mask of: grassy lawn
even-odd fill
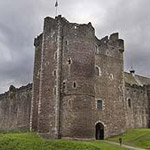
[[[131,129],[129,130],[125,133],[121,134],[121,135],[110,138],[108,140],[116,142],[118,142],[119,137],[122,137],[123,141],[123,144],[125,144],[138,147],[143,148],[150,150],[150,129]]]
[[[88,142],[82,141],[64,140],[48,140],[40,138],[39,136],[34,133],[10,133],[2,134],[1,132],[0,137],[0,150],[128,150],[124,148],[122,148],[108,144],[107,144],[103,141],[94,141]]]

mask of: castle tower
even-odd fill
[[[33,86],[32,107],[31,120],[30,124],[32,129],[40,133],[41,135],[52,138],[80,138],[103,139],[108,136],[118,134],[126,130],[126,119],[124,107],[124,94],[123,63],[124,41],[118,38],[118,33],[112,34],[108,39],[108,37],[98,40],[95,35],[95,31],[91,24],[92,23],[84,24],[69,23],[65,18],[59,16],[54,19],[49,17],[45,18],[44,23],[44,29],[42,34],[35,39],[35,60],[34,69]]]
[[[94,30],[91,24],[92,23],[79,25],[78,24],[70,23],[64,18],[59,16],[54,19],[47,17],[44,22],[44,30],[42,35],[35,40],[35,57],[33,85],[32,112],[30,126],[31,124],[31,129],[37,131],[45,136],[53,138],[65,137],[86,138],[93,138],[95,133],[93,129],[94,123],[95,123],[93,110],[94,104],[94,72],[95,58],[94,54],[95,42],[95,37]]]

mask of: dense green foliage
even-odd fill
[[[47,140],[40,138],[37,134],[33,133],[8,133],[2,134],[1,132],[0,137],[0,150],[118,150],[116,149],[123,150],[127,150],[123,148],[117,148],[119,147],[108,144],[103,141],[91,141],[87,142],[83,141],[63,140]]]
[[[121,135],[110,138],[108,140],[116,142],[118,142],[119,137],[122,137],[123,141],[123,144],[134,146],[143,148],[148,149],[150,150],[150,129],[133,129],[129,130],[125,133],[121,134]]]

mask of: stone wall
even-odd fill
[[[57,41],[58,37],[57,32],[58,34],[57,27],[57,18],[56,20],[49,17],[46,17],[44,21],[44,25],[42,37],[42,40],[39,41],[40,45],[39,50],[37,53],[41,54],[41,65],[39,61],[39,64],[37,65],[38,57],[36,58],[35,59],[35,64],[37,67],[37,69],[40,68],[40,76],[39,80],[34,80],[34,87],[33,93],[40,95],[35,97],[34,96],[33,94],[33,104],[36,103],[33,107],[33,114],[37,114],[35,115],[36,117],[38,112],[38,117],[35,121],[37,121],[37,130],[36,127],[31,123],[32,130],[33,129],[44,135],[49,134],[49,137],[53,138],[57,137],[57,130],[58,132],[57,123],[58,123],[57,118],[57,113],[56,108],[57,110],[56,95],[56,82],[57,66],[57,62],[56,53],[58,48],[57,45]],[[36,71],[34,71],[34,76],[36,77],[37,76]],[[33,123],[34,123],[34,115],[32,118]],[[35,49],[38,49],[37,45]]]
[[[137,75],[136,76],[133,72],[129,73],[126,73],[125,71],[124,75],[125,83],[125,108],[127,124],[127,128],[148,128],[149,126],[150,112],[149,108],[150,109],[150,88],[150,79],[148,78]]]
[[[148,105],[147,103],[148,110],[147,110],[149,118],[148,116],[148,128],[150,128],[150,85],[148,85],[147,87],[147,91],[148,101]]]
[[[125,89],[125,105],[127,116],[126,121],[127,119],[127,128],[147,128],[148,126],[148,116],[149,118],[148,109],[148,99],[147,90],[146,86],[142,87],[140,87],[136,85],[132,85],[126,84]]]
[[[94,109],[95,103],[94,78],[95,54],[95,33],[94,29],[91,24],[92,23],[87,24],[83,24],[69,23],[69,22],[64,24],[63,29],[63,37],[62,66],[62,77],[61,84],[62,82],[61,105],[60,124],[62,137],[81,138],[95,138],[95,113]]]
[[[124,45],[123,40],[119,39],[117,33],[111,35],[109,39],[106,37],[99,41],[95,36],[95,31],[91,24],[92,23],[84,24],[69,23],[65,18],[59,16],[54,19],[47,17],[44,22],[44,29],[42,35],[35,40],[35,58],[33,92],[32,103],[31,128],[39,132],[52,138],[66,137],[85,138],[95,138],[95,126],[97,122],[103,122],[105,129],[105,136],[114,135],[123,132],[126,124],[124,108],[124,97],[123,88],[124,84],[123,77],[123,57]],[[104,109],[100,112],[97,111],[97,100],[103,100]],[[98,65],[101,75],[95,77],[95,69]],[[40,71],[40,77],[38,76]]]
[[[32,98],[31,107],[30,124],[30,129],[35,130],[33,131],[37,131],[38,125],[38,112],[39,98],[39,94],[40,80],[41,66],[41,62],[42,46],[42,40],[43,36],[42,34],[36,38],[34,42],[35,49],[34,64],[33,81],[33,87]]]
[[[27,86],[24,86],[18,89],[13,86],[10,86],[9,91],[5,93],[0,95],[0,129],[1,131],[18,130],[29,130],[30,117],[31,99],[32,84],[28,84]]]
[[[113,33],[115,34],[110,35],[110,37],[106,37],[102,39],[97,41],[95,60],[95,67],[99,70],[99,74],[95,74],[96,85],[95,86],[95,105],[97,122],[101,122],[104,126],[105,133],[105,137],[115,135],[125,131],[126,127],[126,122],[124,106],[124,90],[123,92],[124,82],[123,75],[124,71],[123,60],[124,44],[123,40],[119,39],[118,33]],[[97,100],[101,100],[102,102],[102,110],[99,110],[96,108]]]
[[[120,39],[118,33],[113,34],[100,40],[96,38],[94,29],[91,23],[85,24],[81,24],[71,23],[61,16],[57,16],[56,18],[51,18],[49,17],[45,18],[44,23],[43,33],[35,39],[35,59],[34,64],[33,87],[32,103],[31,108],[31,117],[30,124],[31,130],[35,130],[44,136],[52,138],[95,138],[96,126],[99,122],[104,128],[105,137],[115,135],[123,132],[128,128],[137,127],[147,127],[149,118],[147,109],[149,105],[148,103],[150,99],[150,88],[143,86],[142,87],[136,86],[128,86],[128,82],[124,78],[124,62],[123,58],[124,46],[124,41]],[[102,110],[97,110],[97,100],[102,100]],[[129,110],[127,100],[129,96],[131,100],[131,107]],[[142,81],[150,83],[148,78],[142,78]],[[135,85],[141,83],[137,79]],[[134,108],[132,104],[132,103],[134,103]]]
[[[93,80],[95,59],[94,55],[95,45],[94,47],[95,37],[94,30],[90,23],[87,25],[81,25],[70,23],[64,18],[59,16],[54,19],[47,17],[44,22],[43,38],[42,39],[38,37],[35,41],[36,42],[35,47],[36,52],[35,55],[34,76],[32,104],[31,129],[33,129],[45,136],[46,135],[52,138],[57,138],[61,136],[66,137],[80,137],[82,136],[87,137],[91,136],[94,137],[94,121],[92,121],[92,130],[88,124],[89,119],[93,119],[91,108],[94,102],[94,84]],[[86,126],[90,132],[86,131],[85,135],[80,133]],[[37,74],[40,68],[40,79]],[[68,101],[72,103],[72,107],[68,105]],[[68,113],[71,108],[72,113]],[[82,122],[78,120],[86,120]],[[85,104],[89,107],[85,107],[84,103]],[[41,58],[41,64],[39,63]]]

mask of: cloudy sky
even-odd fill
[[[137,74],[139,74],[150,77],[150,20],[150,7],[150,0],[59,0],[59,6],[58,13],[67,18],[70,22],[85,23],[92,22],[92,23],[96,30],[96,35],[101,38],[114,32],[119,32],[121,38],[125,39],[125,69],[127,72],[132,64]],[[34,54],[33,39],[42,31],[43,23],[43,18],[47,16],[55,17],[55,0],[0,0],[0,93],[1,93],[7,90],[11,84],[17,87],[24,85],[32,81],[33,63],[34,58]]]

